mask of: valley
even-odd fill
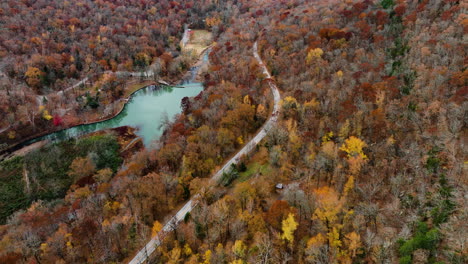
[[[131,1],[118,0],[36,1],[25,0],[0,2],[0,215],[0,263],[136,263],[273,264],[279,263],[342,264],[352,263],[457,264],[468,263],[467,230],[467,78],[465,37],[468,30],[467,1],[352,0],[348,1],[248,0],[153,0]]]

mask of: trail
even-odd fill
[[[212,176],[212,181],[218,181],[222,174],[230,170],[232,164],[236,164],[240,159],[240,157],[249,153],[267,134],[270,129],[277,121],[280,108],[280,99],[281,99],[279,91],[275,83],[271,79],[271,75],[260,57],[257,50],[257,41],[253,46],[253,55],[262,69],[263,73],[269,81],[268,81],[274,100],[274,106],[272,114],[255,137],[250,140],[246,145],[219,170]],[[180,221],[182,221],[187,213],[191,212],[193,208],[197,205],[199,195],[195,195],[165,224],[163,228],[157,236],[152,238],[136,255],[128,264],[138,264],[145,263],[151,255],[161,243],[161,241],[166,234],[174,230]]]
[[[108,70],[103,72],[103,74],[114,74],[119,77],[131,77],[135,78],[140,77],[144,77],[149,78],[155,75],[154,71],[151,69],[154,63],[145,68],[148,70],[144,71],[133,72],[129,71],[112,71]],[[56,93],[61,96],[66,92],[70,90],[74,89],[84,84],[89,80],[89,75],[80,80],[76,83]],[[185,24],[184,29],[183,37],[181,41],[184,46],[186,45],[189,40],[189,33],[190,29]],[[37,95],[37,99],[40,106],[44,98],[48,99],[47,98],[48,95]],[[203,55],[210,46],[202,52],[200,55],[203,59]],[[3,74],[0,72],[0,76]],[[163,81],[162,79],[158,81]]]
[[[153,66],[153,64],[149,66],[148,66],[146,71],[131,72],[129,71],[112,71],[108,70],[103,72],[102,74],[114,74],[118,77],[143,78],[149,78],[154,76],[155,74],[153,70],[151,70],[151,66]],[[87,76],[85,77],[74,84],[61,90],[61,91],[56,92],[57,95],[62,96],[67,92],[80,86],[85,84],[89,79],[91,77]],[[53,91],[52,93],[45,95],[37,95],[36,98],[38,105],[42,105],[43,100],[54,94],[54,93]],[[162,81],[164,80],[160,80],[158,81]]]
[[[186,72],[182,78],[182,83],[176,85],[168,83],[161,79],[155,82],[160,84],[170,86],[176,88],[189,88],[195,85],[200,85],[193,82],[199,77],[201,69],[209,63],[208,58],[208,54],[212,46],[213,45],[209,45],[206,49],[202,51],[196,63]],[[20,149],[16,149],[16,147],[14,151],[9,151],[9,148],[1,149],[3,144],[0,144],[0,161],[5,159],[11,157],[11,154],[17,155],[22,155],[30,151],[34,147],[39,147],[43,145],[34,144],[29,146],[25,146]],[[76,83],[76,84],[56,93],[61,96],[66,92],[71,89],[75,88],[83,84],[88,81],[87,77]],[[108,107],[109,108],[112,107],[122,101],[126,102],[130,99],[131,95],[125,98],[121,98],[115,101],[110,105],[105,106],[104,114]],[[87,122],[87,121],[77,125],[81,125],[101,122],[116,116],[115,114],[110,117],[103,119],[103,116],[100,116],[98,120]],[[42,105],[44,98],[48,99],[46,95],[36,95],[35,98],[38,105]],[[0,128],[0,134],[6,131],[12,126],[9,126],[4,128]],[[111,72],[117,74],[130,74],[133,72]],[[30,137],[29,139],[25,140],[14,145],[13,146],[21,144],[35,137]],[[135,79],[128,82],[127,84],[131,84],[139,81]],[[65,113],[71,110],[71,108],[65,109]],[[74,126],[70,126],[66,129],[73,127]],[[22,151],[24,148],[27,152]],[[109,71],[103,73],[111,73]],[[8,152],[9,154],[5,154]]]

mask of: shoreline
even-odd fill
[[[0,151],[0,161],[6,160],[15,156],[15,152],[17,152],[24,148],[28,147],[35,144],[39,147],[45,144],[37,144],[39,143],[44,141],[44,140],[33,142],[30,144],[24,144],[33,140],[44,136],[80,126],[95,124],[101,123],[109,120],[114,118],[120,114],[125,108],[133,95],[139,91],[152,85],[159,86],[163,86],[162,84],[158,84],[158,81],[147,81],[142,81],[141,84],[142,86],[132,91],[129,95],[114,102],[123,101],[123,103],[119,110],[114,114],[103,118],[87,122],[76,124],[72,124],[66,127],[63,127],[59,129],[35,134],[20,141]],[[212,46],[212,44],[203,50],[199,56],[198,59],[191,67],[198,67],[199,70],[205,63],[203,59],[206,53]],[[186,75],[191,74],[191,70],[187,70],[178,80],[183,80]],[[197,71],[192,81],[195,81],[201,72]],[[167,85],[175,88],[183,88],[182,85]]]

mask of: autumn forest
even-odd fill
[[[468,79],[466,37],[468,30],[467,0],[448,0],[108,0],[4,0],[0,4],[0,263],[197,263],[212,264],[335,263],[468,264],[468,147]]]

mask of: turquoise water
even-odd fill
[[[120,114],[109,120],[97,123],[77,126],[40,137],[27,142],[23,145],[28,145],[42,140],[59,141],[64,140],[102,130],[114,128],[122,126],[129,126],[137,128],[136,134],[142,138],[145,146],[149,146],[152,141],[159,138],[163,132],[161,126],[162,121],[167,118],[171,121],[177,113],[181,113],[181,101],[183,97],[190,97],[198,95],[203,89],[203,84],[190,82],[180,85],[184,88],[151,86],[145,87],[133,94]]]
[[[149,146],[152,141],[160,138],[164,128],[160,125],[166,118],[172,120],[176,114],[181,113],[181,100],[185,97],[192,97],[198,95],[203,89],[203,83],[194,82],[201,65],[192,67],[183,79],[178,87],[158,86],[149,86],[141,89],[133,94],[121,112],[116,116],[111,119],[101,122],[91,124],[81,125],[52,133],[21,143],[18,147],[23,147],[39,141],[48,140],[52,142],[65,140],[97,131],[125,126],[129,126],[137,128],[136,134],[143,139],[144,146]],[[210,50],[209,48],[204,54],[202,58],[202,64],[207,63]]]

